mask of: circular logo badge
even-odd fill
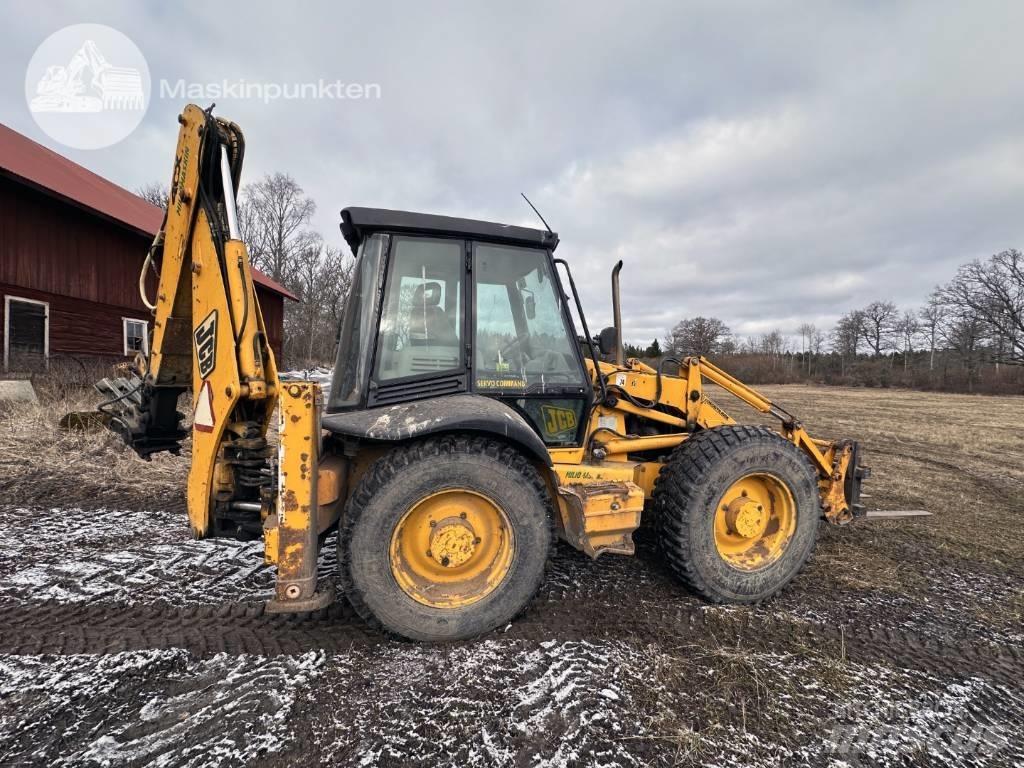
[[[139,48],[126,36],[113,28],[98,24],[78,24],[65,27],[49,36],[35,51],[26,70],[25,91],[27,104],[36,123],[51,138],[67,146],[78,149],[99,149],[115,144],[129,135],[143,119],[151,97],[151,83],[148,65]]]

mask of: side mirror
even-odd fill
[[[535,298],[532,294],[525,297],[524,304],[525,312],[527,319],[532,320],[536,318],[536,303]]]
[[[599,349],[603,355],[609,355],[614,354],[617,344],[617,331],[615,327],[607,327],[602,330],[599,335],[598,340]]]

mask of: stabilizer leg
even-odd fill
[[[264,526],[266,561],[277,565],[275,597],[267,603],[266,611],[272,613],[291,613],[317,610],[334,602],[333,588],[317,589],[318,534],[318,471],[320,447],[320,386],[313,382],[283,382],[280,397],[280,442],[276,512],[268,517]]]

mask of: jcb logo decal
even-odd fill
[[[575,429],[577,425],[577,419],[575,411],[571,409],[558,407],[550,405],[544,405],[541,407],[544,423],[544,431],[550,436],[555,436]]]
[[[202,322],[194,333],[200,379],[206,379],[214,369],[216,364],[217,311],[213,310]]]

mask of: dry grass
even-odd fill
[[[4,502],[23,504],[37,503],[66,505],[76,500],[83,505],[118,504],[147,507],[155,505],[178,506],[187,470],[187,457],[163,454],[146,463],[124,445],[119,438],[105,429],[71,430],[60,427],[59,420],[70,411],[93,411],[100,400],[98,396],[83,388],[51,379],[36,383],[39,404],[3,404],[0,408],[0,493]]]

